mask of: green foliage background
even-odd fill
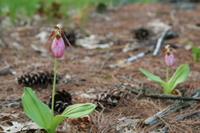
[[[95,8],[99,3],[102,3],[106,5],[111,4],[115,5],[119,5],[119,6],[125,3],[138,2],[153,2],[156,0],[0,0],[0,15],[3,16],[8,16],[10,17],[12,22],[15,22],[17,14],[18,15],[24,15],[30,18],[32,18],[34,14],[36,14],[39,8],[41,7],[42,3],[44,4],[44,8],[43,10],[48,13],[51,7],[53,2],[60,3],[61,5],[60,9],[58,10],[64,14],[69,14],[67,13],[73,10],[81,10],[87,6],[90,5]],[[48,16],[50,14],[49,12]]]

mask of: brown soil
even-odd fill
[[[93,13],[83,26],[83,28],[99,39],[105,40],[109,43],[114,43],[109,49],[97,49],[89,50],[85,48],[76,46],[67,49],[63,57],[59,60],[58,69],[58,73],[64,76],[57,86],[58,90],[65,90],[73,95],[73,103],[85,102],[89,100],[81,98],[80,94],[74,94],[75,92],[88,93],[88,95],[99,94],[98,90],[108,90],[119,83],[124,83],[138,87],[142,86],[151,90],[150,92],[161,94],[164,92],[158,83],[149,80],[137,69],[143,68],[159,76],[163,79],[165,78],[165,73],[164,54],[160,53],[155,57],[150,53],[143,57],[128,63],[124,63],[125,59],[142,52],[149,48],[149,45],[139,44],[136,49],[125,52],[121,51],[128,43],[127,39],[134,39],[132,34],[130,33],[131,29],[142,27],[148,27],[148,23],[158,19],[164,23],[170,25],[172,30],[176,31],[180,37],[164,41],[164,43],[171,43],[179,47],[175,49],[175,55],[176,63],[170,70],[170,76],[174,73],[178,66],[182,64],[189,64],[190,68],[190,73],[188,79],[184,82],[178,85],[176,88],[182,92],[185,91],[186,96],[198,90],[200,85],[199,81],[200,61],[194,62],[191,50],[186,48],[189,46],[186,39],[199,46],[200,27],[196,26],[199,22],[200,14],[200,4],[195,4],[196,8],[192,10],[176,9],[172,8],[170,4],[154,3],[148,3],[144,4],[138,3],[123,6],[119,9],[115,10],[110,10],[102,14]],[[51,40],[46,45],[34,37],[42,31],[48,31],[49,35],[51,26],[46,22],[40,20],[33,22],[30,27],[22,26],[7,28],[1,27],[1,37],[4,41],[0,41],[0,67],[10,66],[10,72],[5,74],[0,75],[0,96],[1,100],[0,107],[0,125],[4,125],[9,121],[22,123],[31,121],[24,113],[20,102],[11,102],[2,99],[17,99],[21,97],[23,93],[23,87],[16,82],[16,78],[26,72],[35,73],[41,71],[52,71],[53,67],[54,59],[49,49]],[[71,126],[71,131],[65,127],[67,122],[63,122],[57,129],[63,132],[88,132],[101,132],[109,126],[106,132],[125,132],[131,130],[135,132],[161,132],[160,130],[164,129],[168,132],[191,133],[195,133],[199,132],[200,118],[198,113],[193,113],[199,110],[199,103],[195,103],[188,107],[182,108],[162,119],[159,123],[152,125],[144,125],[143,121],[156,113],[172,104],[175,100],[165,99],[166,100],[143,97],[137,98],[136,94],[131,94],[129,100],[124,99],[119,106],[102,113],[102,117],[96,118],[101,116],[101,112],[93,114],[91,126],[85,129],[79,128],[75,125]],[[47,102],[51,93],[51,86],[45,88],[41,87],[34,87],[33,89],[38,97],[44,102]],[[34,51],[31,47],[32,43],[39,47],[44,47],[47,51],[46,53]],[[123,124],[119,121],[124,118],[128,118],[135,121],[129,125]],[[10,43],[17,42],[24,48],[19,50]],[[5,117],[5,113],[10,114],[18,114],[18,117]],[[73,78],[66,83],[66,73]],[[187,116],[183,119],[176,121],[176,119],[187,114]],[[150,39],[158,37],[162,31],[160,31]],[[109,65],[114,65],[117,67],[111,68]],[[86,91],[95,91],[92,94]],[[5,42],[8,44],[6,47]],[[164,48],[162,45],[161,50]]]

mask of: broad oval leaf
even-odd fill
[[[82,104],[78,104],[72,105],[67,107],[61,115],[63,115],[70,118],[77,118],[87,115],[91,113],[95,110],[96,106],[95,104],[89,103],[86,103]]]
[[[72,105],[66,108],[62,114],[60,115],[55,116],[53,119],[52,124],[50,128],[50,131],[55,131],[55,130],[59,123],[67,117],[74,118],[78,118],[89,114],[93,112],[96,107],[97,106],[91,103],[86,103],[84,104],[78,104]]]
[[[161,80],[161,78],[143,69],[139,68],[140,71],[146,76],[152,80],[160,83],[165,81]]]
[[[50,128],[52,120],[53,120],[53,114],[52,112],[47,105],[40,101],[36,95],[34,93],[31,88],[25,87],[24,90],[24,92],[22,96],[22,102],[25,114],[34,121],[37,125],[46,130],[48,130]]]
[[[176,86],[176,85],[180,83],[185,81],[187,78],[190,70],[188,65],[186,64],[180,66],[179,67],[171,78],[167,83],[169,84],[170,88],[170,93]]]

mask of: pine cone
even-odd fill
[[[111,109],[115,107],[124,99],[129,99],[128,92],[124,90],[115,89],[110,91],[109,91],[105,93],[97,95],[96,97],[98,98],[94,99],[94,103],[97,105],[97,109],[99,109],[106,108]]]
[[[153,33],[150,29],[145,28],[141,27],[142,28],[134,29],[130,32],[135,35],[133,36],[137,39],[142,40],[148,40],[149,38]]]
[[[31,73],[33,74],[26,73],[20,77],[17,78],[18,84],[21,85],[28,87],[42,86],[46,86],[50,84],[50,85],[53,84],[53,80],[54,76],[53,72],[49,73],[50,72],[39,72],[37,73]],[[56,79],[56,83],[58,83],[61,78],[61,75],[57,74]]]
[[[54,102],[54,111],[61,113],[65,110],[65,108],[69,106],[70,105],[72,105],[72,99],[71,94],[67,92],[64,90],[60,91],[56,91]],[[49,108],[51,108],[52,99],[51,95],[48,103]]]

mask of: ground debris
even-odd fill
[[[7,67],[1,67],[0,70],[0,75],[2,75],[10,73],[10,66],[5,66]]]
[[[195,100],[189,101],[182,101],[178,100],[174,102],[175,103],[171,105],[165,109],[157,113],[153,116],[149,118],[144,121],[145,124],[151,125],[155,124],[160,121],[160,119],[167,116],[181,108],[190,106],[195,103],[197,102]],[[192,97],[199,97],[200,95],[200,90],[198,90],[194,95],[194,92]]]

